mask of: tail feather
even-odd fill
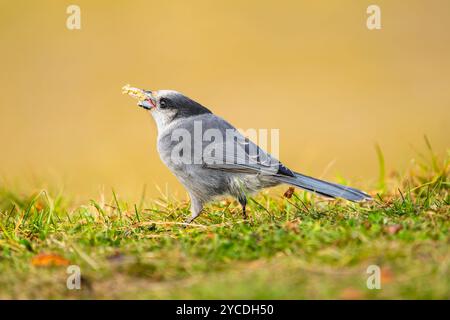
[[[294,177],[282,176],[278,176],[277,178],[280,182],[292,185],[327,197],[336,198],[343,198],[354,202],[368,200],[372,200],[371,196],[357,189],[333,183],[321,180],[297,173],[294,173]]]

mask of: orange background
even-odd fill
[[[0,140],[1,144],[0,181],[23,189],[45,186],[62,187],[82,197],[89,197],[103,188],[107,191],[113,186],[119,194],[137,198],[146,183],[149,194],[157,196],[156,185],[184,196],[184,191],[160,161],[155,148],[156,128],[149,116],[135,106],[135,101],[121,94],[121,87],[127,83],[147,89],[172,89],[180,91],[204,104],[239,128],[280,128],[280,159],[295,170],[320,177],[331,162],[325,177],[333,179],[339,174],[353,181],[356,186],[372,186],[378,176],[374,144],[379,143],[385,154],[388,169],[405,170],[418,149],[423,149],[423,134],[428,135],[436,151],[443,153],[449,147],[450,117],[450,1],[442,1],[195,1],[2,1],[0,5],[0,88]],[[370,31],[366,28],[366,7],[375,2],[382,9],[382,30]],[[66,29],[66,7],[75,3],[81,7],[81,30]]]

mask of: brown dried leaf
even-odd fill
[[[284,224],[285,229],[289,231],[291,231],[298,234],[300,232],[299,227],[300,223],[301,225],[301,220],[297,219],[296,220],[288,221]]]
[[[285,197],[289,199],[291,198],[295,190],[295,188],[293,187],[289,187],[287,191],[284,193],[284,197]]]
[[[394,224],[396,225],[390,225],[385,227],[384,230],[387,233],[391,235],[397,234],[399,231],[403,229],[403,226],[399,224]]]
[[[371,228],[372,224],[367,220],[363,222],[363,225],[365,229],[369,230]]]
[[[388,268],[382,268],[381,271],[381,285],[391,283],[394,279],[394,275],[390,269]]]
[[[41,253],[32,258],[31,262],[33,266],[43,267],[60,266],[65,266],[69,265],[70,261],[56,254],[52,254],[52,253],[49,254]]]

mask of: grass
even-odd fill
[[[0,189],[0,298],[59,298],[80,299],[129,298],[146,299],[150,298],[287,299],[371,299],[376,298],[399,299],[450,299],[449,204],[449,157],[441,161],[429,148],[429,156],[414,164],[401,179],[397,173],[386,181],[383,160],[378,188],[371,193],[376,196],[374,202],[358,204],[339,201],[328,201],[297,190],[290,198],[283,197],[284,188],[263,192],[249,202],[249,221],[243,221],[238,203],[224,200],[208,205],[207,212],[186,229],[182,222],[188,215],[189,204],[164,197],[148,202],[143,198],[136,204],[124,201],[113,191],[109,201],[102,199],[81,205],[68,202],[63,195],[53,195],[43,190],[29,197],[8,189]],[[81,290],[69,290],[66,285],[68,265],[79,265],[81,272]],[[381,290],[367,289],[367,269],[371,264],[381,267]],[[379,159],[383,159],[381,149],[377,148]]]

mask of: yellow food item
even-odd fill
[[[136,88],[132,87],[128,84],[122,87],[122,92],[123,94],[127,94],[141,101],[147,99],[147,97],[143,90]]]

